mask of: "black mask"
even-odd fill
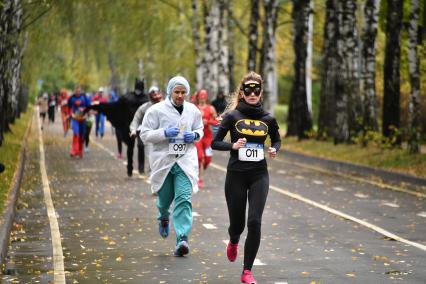
[[[257,83],[247,83],[249,84],[244,84],[242,90],[245,96],[250,96],[253,92],[256,96],[260,96],[261,90],[261,85]]]

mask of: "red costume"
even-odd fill
[[[205,170],[212,159],[212,151],[211,146],[213,135],[211,125],[217,125],[218,122],[213,115],[214,111],[212,105],[207,104],[203,107],[197,106],[201,112],[204,125],[204,135],[200,141],[194,143],[197,149],[198,158],[200,166],[202,165]],[[207,90],[200,90],[196,96],[204,96],[206,99],[208,96]]]
[[[66,135],[70,126],[70,109],[68,106],[68,102],[69,96],[66,90],[62,89],[60,92],[59,105],[60,103],[61,112],[62,124],[63,126],[64,136]]]

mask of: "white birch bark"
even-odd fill
[[[307,48],[306,69],[306,89],[307,101],[308,109],[312,116],[312,63],[313,41],[313,24],[314,16],[313,18],[314,6],[314,2],[310,0],[310,9],[308,19],[308,27]]]
[[[411,90],[409,100],[409,106],[408,110],[409,122],[408,130],[409,128],[408,148],[409,152],[414,153],[420,152],[420,130],[419,132],[420,123],[420,64],[417,47],[419,41],[418,38],[419,24],[418,26],[420,10],[419,0],[411,0],[411,5],[410,12],[408,33],[409,33],[408,53],[409,67]]]
[[[220,12],[219,31],[218,50],[219,48],[218,69],[218,89],[216,93],[211,94],[211,98],[215,97],[219,91],[225,93],[223,94],[228,94],[230,89],[229,80],[229,50],[228,45],[229,47],[228,40],[228,12],[227,5],[230,3],[227,1],[220,1]]]
[[[278,100],[277,74],[276,67],[276,58],[275,49],[276,43],[275,34],[277,17],[278,9],[278,0],[264,0],[265,15],[264,26],[263,49],[264,54],[265,58],[263,64],[262,72],[264,81],[264,106],[271,114],[275,113],[273,107],[277,104]]]
[[[251,13],[249,26],[249,30],[248,53],[248,59],[247,65],[248,71],[255,71],[257,66],[257,51],[258,33],[259,9],[259,0],[251,0]]]
[[[198,0],[192,0],[192,34],[194,51],[195,61],[195,71],[196,81],[195,85],[197,90],[199,90],[204,86],[203,77],[203,68],[202,64],[203,58],[202,48],[200,34],[200,24]]]
[[[375,84],[376,70],[376,41],[380,4],[380,0],[367,0],[364,5],[364,21],[362,47],[362,59],[361,84],[361,89],[364,106],[363,125],[364,128],[378,131],[377,106],[377,100]]]

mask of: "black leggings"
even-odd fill
[[[261,234],[261,222],[269,188],[269,176],[267,170],[263,170],[256,172],[236,172],[228,171],[226,176],[225,187],[225,193],[229,216],[230,224],[228,231],[230,236],[231,243],[237,243],[245,227],[245,218],[247,199],[248,197],[248,218],[247,223],[248,231],[244,249],[244,269],[251,270],[260,244]]]

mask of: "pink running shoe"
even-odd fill
[[[241,278],[241,283],[250,284],[258,284],[258,283],[254,278],[251,272],[252,271],[245,269],[247,270],[244,270],[242,275]]]
[[[201,179],[199,179],[198,183],[198,187],[201,188],[205,187],[204,186],[203,180]]]
[[[231,241],[229,241],[227,247],[227,255],[228,259],[230,262],[234,262],[236,260],[238,252],[238,243],[233,245]]]

